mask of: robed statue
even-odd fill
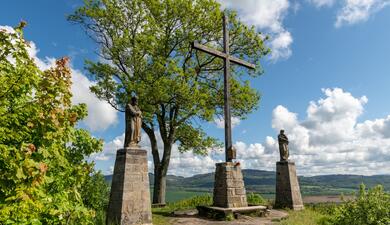
[[[280,161],[287,161],[289,156],[289,152],[288,147],[289,142],[287,137],[284,133],[284,130],[280,130],[280,134],[278,135],[278,139],[280,155]]]
[[[132,147],[138,146],[138,144],[141,140],[141,135],[142,117],[142,113],[139,108],[138,105],[138,98],[135,96],[131,98],[131,103],[126,105],[125,117],[126,121],[125,135],[125,139],[124,148],[129,147],[134,146]]]

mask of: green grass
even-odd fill
[[[168,190],[166,194],[166,198],[167,202],[171,203],[173,202],[177,202],[181,200],[188,199],[197,196],[207,194],[207,192],[200,192],[181,190]]]
[[[153,224],[156,225],[170,225],[170,221],[169,217],[171,216],[172,212],[179,210],[195,209],[197,207],[195,206],[204,205],[211,205],[212,203],[212,199],[211,195],[205,194],[207,195],[199,195],[199,193],[198,192],[198,196],[193,196],[192,198],[186,199],[171,203],[168,203],[166,207],[160,208],[154,208],[152,209],[153,217]]]
[[[325,216],[319,212],[314,210],[311,208],[307,208],[307,209],[299,211],[295,211],[289,210],[288,213],[289,215],[287,219],[281,221],[279,225],[319,225]]]
[[[168,218],[165,216],[158,214],[155,213],[153,209],[152,211],[153,211],[152,219],[153,225],[171,225],[170,221],[169,223],[169,218]]]

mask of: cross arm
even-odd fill
[[[255,69],[256,65],[252,64],[240,59],[233,56],[229,56],[229,55],[225,53],[211,48],[204,45],[200,44],[196,42],[193,42],[192,45],[193,48],[204,52],[219,58],[226,59],[226,58],[235,63],[243,66],[249,69]]]

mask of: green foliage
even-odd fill
[[[230,213],[226,215],[225,220],[226,221],[233,221],[235,219],[233,213]]]
[[[86,66],[96,83],[91,89],[97,97],[108,102],[116,109],[123,112],[132,95],[136,94],[139,98],[139,105],[143,113],[142,128],[149,137],[151,144],[156,178],[153,199],[153,203],[165,203],[165,185],[163,181],[167,174],[173,144],[177,143],[181,152],[191,150],[198,154],[207,154],[210,149],[220,147],[218,139],[206,135],[199,122],[208,122],[223,114],[223,61],[213,56],[193,50],[191,43],[199,41],[208,46],[222,50],[221,5],[215,0],[101,0],[84,0],[84,6],[78,8],[68,19],[84,27],[89,35],[100,47],[100,56],[106,60],[97,62],[87,61]],[[239,21],[235,12],[227,12],[229,17],[230,53],[257,65],[256,71],[247,71],[250,76],[255,77],[261,75],[260,59],[270,51],[264,44],[265,38],[252,27],[247,26]],[[243,118],[257,108],[261,95],[254,89],[250,87],[248,79],[244,76],[246,69],[232,66],[230,84],[232,116]],[[158,131],[164,143],[162,157],[158,150],[156,131]]]
[[[110,188],[108,184],[105,180],[103,175],[99,172],[94,172],[90,177],[84,184],[81,190],[81,197],[82,195],[84,205],[89,208],[95,210],[94,224],[99,224],[103,225],[105,222],[106,210],[108,206],[109,197],[110,193]]]
[[[177,202],[171,203],[170,203],[166,206],[172,211],[176,210],[195,209],[197,205],[198,206],[202,205],[207,206],[212,205],[212,196],[208,194],[207,195],[203,195],[197,196],[187,199],[182,200]]]
[[[97,82],[91,89],[99,98],[107,101],[115,108],[122,111],[133,93],[138,95],[140,107],[143,112],[144,127],[153,130],[148,135],[154,135],[153,131],[158,128],[165,143],[169,146],[176,141],[180,144],[180,151],[194,150],[196,153],[207,154],[207,149],[218,144],[217,140],[207,136],[200,126],[195,125],[197,121],[212,121],[214,117],[223,115],[223,91],[222,60],[206,54],[195,51],[191,46],[192,41],[200,41],[204,44],[221,50],[222,33],[220,4],[213,0],[194,1],[190,0],[132,0],[84,0],[85,4],[69,17],[70,21],[80,24],[100,46],[103,57],[111,63],[94,62],[88,61],[87,67],[91,75]],[[265,47],[263,36],[256,32],[254,27],[249,27],[239,21],[235,12],[228,12],[231,41],[230,46],[231,54],[243,58],[257,65],[256,71],[247,71],[250,76],[258,76],[261,72],[260,59],[270,51]],[[243,118],[257,107],[261,95],[250,86],[243,73],[244,69],[233,66],[231,82],[232,115]],[[164,153],[168,157],[170,152]]]
[[[28,43],[23,38],[22,28],[26,24],[21,22],[21,25],[15,28],[15,32],[0,31],[0,177],[0,224],[92,224],[92,220],[95,215],[94,205],[85,205],[81,189],[93,179],[89,175],[93,170],[93,164],[85,162],[84,157],[101,149],[102,145],[101,141],[93,138],[84,130],[75,128],[77,122],[86,116],[86,105],[71,105],[71,79],[70,70],[67,65],[68,59],[64,58],[56,61],[56,65],[49,70],[41,71],[27,53]]]
[[[347,225],[351,224],[358,225],[385,225],[390,224],[390,194],[383,191],[383,187],[379,185],[367,191],[364,184],[361,184],[359,192],[355,200],[348,201],[336,208],[333,214],[326,220],[327,224]]]
[[[257,194],[256,194],[252,192],[252,193],[247,194],[247,200],[248,204],[253,205],[268,205],[268,201],[264,199],[261,195]]]

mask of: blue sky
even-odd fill
[[[305,175],[331,173],[377,174],[390,173],[390,166],[386,165],[390,158],[390,106],[387,99],[390,93],[390,0],[378,0],[337,1],[329,0],[249,0],[243,1],[221,0],[222,6],[238,10],[241,20],[255,26],[261,31],[271,35],[272,39],[268,44],[274,51],[272,56],[263,60],[264,75],[251,81],[252,86],[261,92],[262,98],[259,109],[235,126],[233,133],[233,141],[239,151],[239,159],[245,168],[274,170],[274,163],[279,159],[275,139],[278,129],[284,128],[291,140],[290,148],[293,160],[297,161],[298,172]],[[67,55],[71,57],[76,84],[74,89],[75,103],[84,102],[88,103],[91,117],[82,126],[90,130],[96,136],[104,139],[106,143],[104,152],[91,158],[96,161],[96,167],[109,174],[114,162],[115,149],[120,147],[123,130],[123,114],[117,114],[95,99],[88,91],[88,86],[92,83],[85,78],[84,59],[97,60],[97,46],[89,39],[81,28],[68,22],[65,17],[82,4],[82,0],[39,0],[33,1],[9,0],[1,2],[0,13],[0,26],[16,26],[22,19],[28,22],[25,32],[26,39],[35,43],[35,50],[33,55],[45,65],[49,65],[51,59]],[[188,153],[174,156],[170,173],[187,176],[198,173],[209,172],[213,170],[215,162],[222,159],[221,152],[212,152],[210,156],[203,158]],[[222,139],[224,132],[213,123],[208,123],[203,125],[209,134]],[[188,163],[192,163],[193,168],[182,167]],[[143,143],[146,149],[148,144],[146,139]]]

